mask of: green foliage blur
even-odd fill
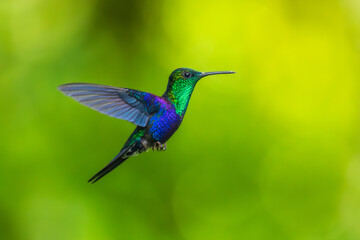
[[[221,239],[272,240],[356,240],[360,239],[360,143],[359,138],[360,104],[360,0],[254,0],[234,1],[185,0],[177,1],[155,0],[0,0],[0,239],[9,240],[110,240],[114,239],[159,240],[217,240]],[[213,76],[201,79],[195,90],[182,126],[168,142],[168,149],[164,152],[149,152],[129,160],[93,186],[86,181],[109,162],[118,152],[135,127],[128,122],[108,117],[81,105],[57,90],[58,85],[74,82],[96,83],[137,89],[161,95],[165,90],[169,74],[178,67],[188,67],[202,71],[232,70],[238,74]]]

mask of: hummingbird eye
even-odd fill
[[[187,71],[184,72],[184,77],[187,79],[191,77],[191,73]]]

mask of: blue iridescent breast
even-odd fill
[[[167,141],[173,134],[177,130],[181,123],[182,119],[176,112],[175,108],[173,104],[167,100],[160,97],[155,101],[161,106],[159,111],[152,116],[149,122],[150,127],[149,132],[154,139],[163,143]]]

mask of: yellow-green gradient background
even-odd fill
[[[0,0],[0,239],[9,240],[118,240],[217,240],[221,239],[272,240],[360,240],[360,154],[359,150],[360,94],[360,0],[254,0],[232,1],[186,0],[178,1],[156,0],[137,1],[97,0]],[[202,79],[196,87],[183,123],[179,131],[169,140],[167,152],[150,152],[129,160],[93,186],[86,181],[115,156],[134,128],[132,124],[100,114],[75,102],[57,90],[58,85],[73,82],[87,82],[132,88],[159,94],[164,92],[169,74],[177,67],[188,67],[203,71],[233,70],[238,74],[213,76]]]

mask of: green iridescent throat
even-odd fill
[[[173,81],[170,81],[168,85],[167,89],[163,96],[167,97],[174,105],[175,107],[176,113],[181,116],[184,116],[185,113],[189,103],[189,101],[193,91],[196,84],[196,81],[190,79],[186,80],[180,78]]]

